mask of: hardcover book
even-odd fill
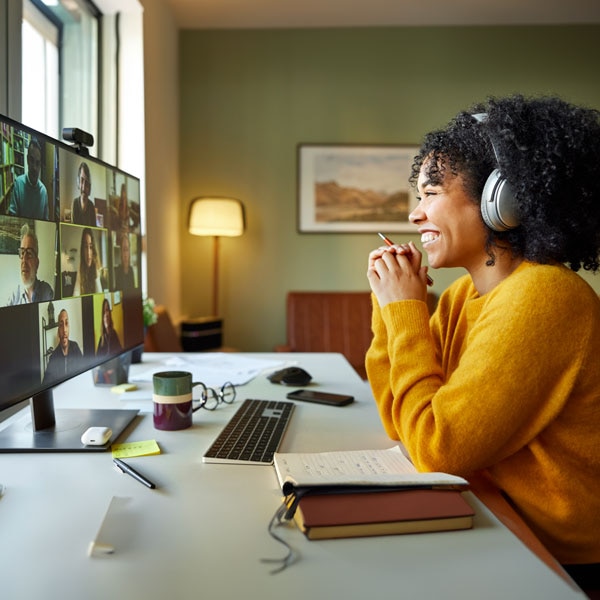
[[[336,494],[307,494],[299,499],[294,518],[299,529],[311,540],[400,534],[467,529],[472,527],[474,511],[459,490],[412,489],[403,490],[340,493]]]

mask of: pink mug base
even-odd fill
[[[192,424],[192,400],[180,403],[173,403],[163,404],[154,402],[154,427],[161,430],[174,431],[189,428]]]

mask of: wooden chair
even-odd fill
[[[154,308],[158,318],[157,322],[149,327],[146,333],[144,344],[144,351],[149,352],[181,352],[183,351],[179,334],[171,319],[166,306],[158,305]]]

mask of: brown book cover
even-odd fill
[[[474,512],[459,490],[407,489],[403,490],[329,494],[308,494],[300,499],[294,518],[299,527],[309,539],[320,539],[385,535],[465,529],[472,528]]]

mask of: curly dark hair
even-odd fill
[[[418,155],[414,159],[410,180],[415,186],[422,164],[426,165],[428,178],[436,185],[442,184],[446,172],[462,176],[466,192],[479,202],[485,182],[492,170],[498,167],[508,182],[517,201],[520,224],[514,229],[501,232],[489,230],[487,248],[493,262],[493,247],[510,247],[514,255],[541,264],[556,262],[567,264],[574,272],[582,268],[596,272],[600,266],[600,111],[571,104],[555,97],[526,98],[520,94],[505,98],[492,98],[458,114],[445,128],[426,135]],[[487,113],[488,118],[482,123],[472,116],[478,113]]]

